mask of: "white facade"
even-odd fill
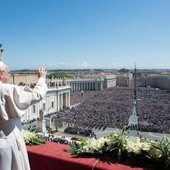
[[[44,115],[56,112],[68,107],[70,107],[70,86],[66,85],[63,85],[50,87],[48,80],[47,82],[48,88],[49,88],[46,95],[44,99],[38,103],[34,105],[29,107],[26,112],[21,118],[22,122],[27,122],[35,119],[36,120],[40,117],[39,114],[40,110],[43,110],[45,114]]]

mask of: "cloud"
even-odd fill
[[[118,69],[126,67],[128,68],[130,66],[125,65],[124,66],[122,62],[121,64],[119,63],[114,62],[106,63],[99,63],[101,64],[97,63],[91,64],[86,61],[82,61],[80,62],[65,62],[43,63],[36,63],[33,65],[37,68],[40,67],[44,67],[48,69]]]
[[[93,66],[85,61],[84,61],[80,63],[76,63],[77,66],[86,68],[91,67]]]

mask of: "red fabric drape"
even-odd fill
[[[125,165],[124,165],[117,163],[112,163],[96,159],[97,158],[79,158],[63,150],[67,150],[70,149],[70,145],[59,144],[51,142],[46,142],[45,144],[36,146],[27,146],[28,153],[30,162],[31,170],[145,170],[142,168],[132,167]]]

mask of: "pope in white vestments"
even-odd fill
[[[38,73],[38,82],[34,88],[34,89],[29,88],[28,86],[20,87],[16,85],[10,84],[8,83],[10,78],[9,71],[9,67],[0,60],[0,170],[30,170],[30,167],[25,143],[23,137],[22,127],[20,117],[24,114],[26,109],[30,106],[40,101],[45,95],[47,91],[47,86],[45,82],[46,75],[46,71],[43,69],[39,69]]]

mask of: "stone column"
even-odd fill
[[[57,94],[57,111],[60,111],[60,94]]]
[[[67,106],[70,107],[70,92],[68,92],[67,95]]]
[[[64,93],[60,94],[60,102],[61,100],[60,104],[60,108],[63,109],[63,94]]]
[[[74,83],[74,91],[76,91],[76,83]]]
[[[101,90],[103,90],[103,82],[101,82]]]
[[[78,89],[80,92],[80,81],[78,84]]]
[[[66,108],[67,106],[67,93],[63,93],[63,107]]]

